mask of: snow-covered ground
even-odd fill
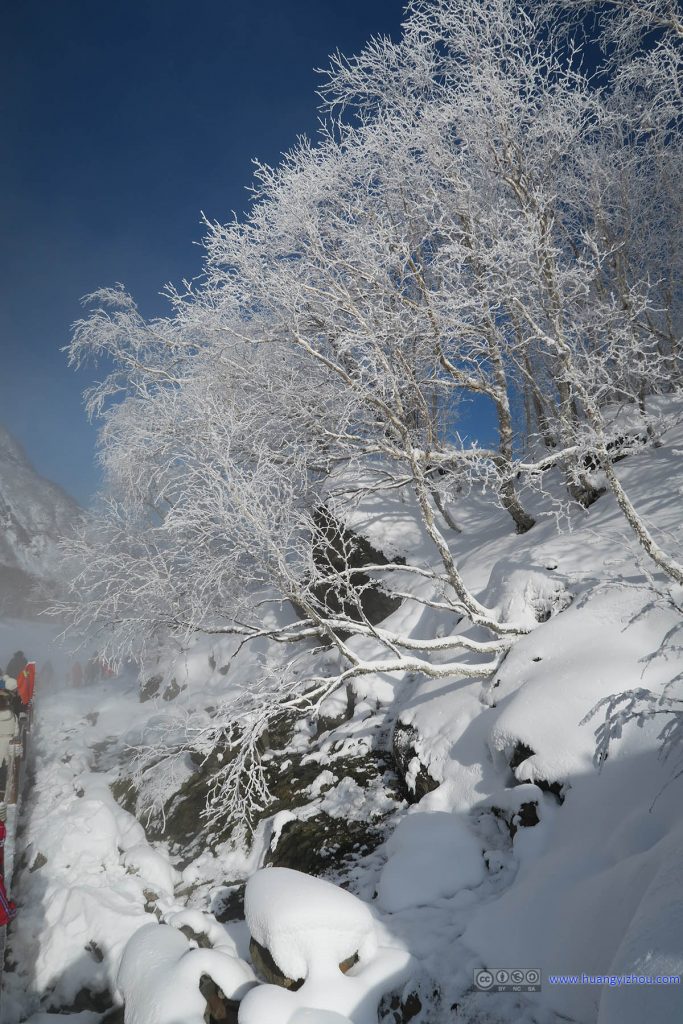
[[[191,718],[195,731],[209,722],[215,705],[248,684],[257,666],[284,656],[265,642],[234,657],[235,642],[207,637],[179,656],[165,655],[155,698],[140,704],[136,682],[126,678],[41,696],[34,740],[35,784],[26,800],[15,891],[21,910],[10,937],[12,970],[5,974],[3,1021],[46,1024],[50,1007],[83,1024],[104,1020],[104,1012],[76,1013],[79,992],[103,993],[103,1004],[125,1000],[127,1024],[187,1024],[204,1019],[200,977],[208,973],[229,999],[243,999],[240,1024],[372,1024],[383,995],[418,996],[415,1024],[461,1021],[512,1024],[668,1024],[683,1017],[683,958],[683,825],[680,814],[682,780],[659,754],[665,714],[626,725],[599,766],[595,738],[604,714],[585,717],[604,698],[636,687],[680,697],[681,595],[661,578],[647,575],[613,499],[606,494],[587,512],[576,510],[562,534],[549,516],[520,538],[507,518],[474,494],[452,507],[464,532],[449,539],[467,581],[486,603],[535,628],[516,644],[492,680],[367,677],[354,682],[350,717],[345,693],[327,704],[325,723],[301,722],[280,750],[270,750],[279,778],[297,766],[296,785],[260,823],[251,847],[207,827],[198,814],[185,840],[149,841],[140,822],[115,802],[110,787],[154,730],[171,744]],[[679,551],[682,431],[672,427],[661,448],[647,448],[618,464],[619,474],[642,513],[670,548]],[[331,856],[326,874],[347,892],[272,866],[294,826],[303,828],[321,817],[346,829],[361,823],[381,830],[380,840],[342,865]],[[395,547],[417,565],[432,557],[407,505],[398,501],[359,509],[353,525],[385,549]],[[151,836],[164,833],[159,813],[197,768],[182,752],[172,766],[150,773],[138,793],[138,811]],[[407,600],[382,626],[424,637],[460,628],[443,614]],[[359,771],[372,755],[390,760],[395,724],[410,752],[402,771],[426,795],[406,801],[382,770]],[[477,990],[473,975],[480,969],[540,972],[536,991]],[[306,979],[297,992],[255,982],[248,930],[286,976]],[[216,922],[222,899],[248,877],[246,920]],[[371,637],[349,641],[372,658]],[[608,976],[604,983],[577,983],[584,976]],[[357,954],[345,977],[337,963]]]

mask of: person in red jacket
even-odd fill
[[[8,924],[16,917],[17,913],[16,905],[13,900],[9,899],[5,887],[4,879],[0,877],[0,927]]]
[[[7,897],[4,880],[4,850],[6,835],[6,827],[4,822],[0,820],[0,927],[6,925],[16,917],[17,911],[15,903]]]
[[[25,709],[32,701],[34,692],[36,667],[35,662],[28,662],[17,677],[17,693]]]

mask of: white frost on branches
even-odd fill
[[[657,442],[650,398],[681,390],[681,157],[680,18],[668,0],[606,2],[597,11],[603,48],[600,66],[588,68],[580,50],[590,2],[541,2],[532,10],[511,0],[417,0],[409,5],[401,40],[374,39],[357,58],[334,58],[321,94],[329,117],[316,142],[300,141],[277,168],[258,165],[252,209],[242,222],[207,224],[205,275],[200,283],[169,290],[170,316],[147,322],[121,286],[90,295],[95,311],[75,325],[70,361],[105,358],[115,367],[88,396],[88,409],[102,419],[101,448],[108,493],[69,551],[76,565],[69,608],[77,627],[97,632],[105,657],[118,658],[150,652],[172,639],[182,645],[200,630],[249,642],[265,637],[298,650],[333,645],[341,668],[327,677],[294,673],[286,660],[229,704],[210,729],[242,747],[220,782],[231,808],[267,799],[258,771],[258,739],[269,718],[317,703],[352,678],[369,673],[488,677],[526,626],[504,620],[467,584],[452,552],[458,524],[451,500],[456,492],[484,488],[509,514],[520,533],[558,510],[558,480],[564,480],[566,501],[588,505],[607,486],[646,555],[673,581],[683,584],[683,567],[653,532],[624,489],[612,461],[636,444]],[[404,497],[432,555],[417,565],[393,559],[359,570],[343,524],[354,508],[392,494]],[[370,621],[363,595],[372,587],[441,610],[453,624],[447,636],[419,639]],[[493,414],[496,436],[488,448],[468,440],[462,413],[472,403]],[[252,780],[244,794],[236,781],[239,770]],[[623,426],[624,418],[639,422],[639,438]]]

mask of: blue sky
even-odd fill
[[[24,446],[37,469],[86,503],[99,483],[94,461],[95,432],[82,411],[81,394],[96,372],[69,370],[60,347],[68,342],[71,323],[81,314],[80,297],[99,286],[123,281],[147,315],[165,310],[158,293],[166,282],[193,276],[200,269],[201,210],[211,218],[226,219],[246,206],[254,156],[272,163],[301,134],[315,132],[318,77],[312,69],[325,65],[331,51],[356,52],[370,36],[382,32],[398,37],[403,0],[263,0],[247,5],[229,0],[118,0],[117,4],[78,0],[23,0],[4,5],[0,41],[0,128],[4,145],[0,173],[0,417]]]

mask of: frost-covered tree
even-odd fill
[[[136,652],[172,635],[184,640],[198,630],[231,633],[247,641],[265,634],[285,644],[330,644],[339,656],[339,671],[320,679],[273,669],[215,727],[223,735],[239,722],[245,753],[229,773],[256,759],[258,735],[273,714],[318,701],[345,681],[368,672],[416,672],[436,677],[489,675],[524,627],[505,619],[469,588],[453,554],[455,488],[484,487],[523,532],[534,526],[528,495],[542,512],[552,507],[544,481],[562,472],[571,499],[588,505],[608,485],[644,550],[670,578],[683,583],[683,568],[657,541],[624,490],[611,460],[629,446],[622,425],[624,408],[642,416],[653,440],[647,398],[681,387],[680,286],[680,27],[665,3],[604,4],[599,10],[605,48],[600,66],[587,66],[578,43],[586,29],[578,4],[538,4],[533,12],[512,0],[418,0],[409,5],[402,40],[375,39],[357,58],[335,57],[321,95],[331,118],[315,143],[300,142],[277,168],[258,166],[252,208],[243,221],[207,225],[205,276],[200,285],[169,291],[170,316],[147,323],[122,288],[96,293],[94,313],[76,325],[69,353],[73,362],[105,355],[115,368],[89,396],[89,410],[102,417],[101,444],[110,495],[71,549],[82,566],[73,588],[76,621],[108,632],[111,656]],[[411,566],[391,557],[358,571],[354,544],[342,527],[353,507],[399,492],[433,550],[430,562]],[[388,630],[368,618],[363,593],[371,585],[450,615],[449,635],[420,639]],[[472,400],[494,412],[497,437],[489,448],[467,439],[461,412]],[[299,617],[276,620],[263,612],[275,601],[289,602]],[[360,654],[351,635],[374,643],[372,656]]]

